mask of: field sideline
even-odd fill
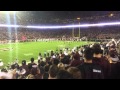
[[[41,52],[43,56],[44,52],[50,52],[50,50],[52,50],[56,51],[58,48],[58,50],[63,48],[68,47],[72,48],[76,46],[79,46],[88,44],[89,43],[84,41],[76,42],[69,42],[65,41],[67,42],[61,41],[52,41],[48,42],[30,42],[18,43],[4,44],[0,44],[0,60],[1,58],[5,65],[6,64],[10,63],[16,60],[17,57],[20,64],[23,59],[24,59],[29,62],[31,57],[33,57],[37,60],[39,52]]]

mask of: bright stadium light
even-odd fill
[[[0,27],[16,27],[17,28],[21,26],[17,25],[12,25],[0,24]]]
[[[104,23],[90,24],[85,24],[71,25],[57,26],[34,26],[30,25],[26,26],[20,25],[12,25],[0,24],[0,27],[10,27],[23,28],[28,28],[41,29],[54,29],[67,28],[75,28],[84,27],[82,28],[89,27],[94,27],[107,26],[120,25],[120,22],[107,22],[109,23]]]
[[[27,26],[27,28],[31,28],[42,29],[53,29],[66,28],[71,28],[75,27],[73,28],[84,27],[91,27],[104,26],[109,26],[116,25],[120,25],[120,22],[110,22],[108,23],[103,23],[91,24],[87,24],[77,25],[73,25],[59,26]]]
[[[8,14],[13,14],[19,11],[0,11],[1,14],[5,14],[10,13]]]
[[[78,20],[80,20],[79,16],[77,19]]]
[[[110,17],[114,16],[113,12],[112,14],[111,12]]]

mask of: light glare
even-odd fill
[[[13,14],[17,12],[18,11],[0,11],[1,14],[8,14],[6,13]]]
[[[120,22],[110,22],[108,23],[104,23],[90,24],[86,24],[76,25],[72,25],[58,26],[34,26],[30,25],[32,26],[28,25],[30,26],[18,25],[12,25],[0,24],[0,27],[10,27],[23,28],[28,28],[41,29],[54,29],[67,28],[74,28],[85,27],[83,28],[88,27],[96,27],[103,26],[107,26],[120,25]]]

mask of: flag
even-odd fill
[[[22,36],[22,41],[25,41],[27,39],[26,36]]]

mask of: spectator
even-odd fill
[[[110,74],[110,64],[107,58],[103,56],[103,51],[101,49],[95,48],[94,49],[94,53],[93,58],[94,56],[93,60],[93,63],[101,66],[101,67],[103,71],[104,77],[105,79],[109,78]]]
[[[81,73],[79,69],[76,67],[70,67],[70,69],[69,67],[67,71],[71,74],[72,74],[74,80],[75,79],[82,79]]]
[[[20,66],[20,69],[25,69],[26,73],[22,76],[27,76],[29,73],[28,65],[26,65],[26,60],[22,60],[22,66]]]
[[[52,60],[53,65],[57,65],[56,66],[59,64],[59,60],[55,58],[55,59]]]
[[[50,66],[49,65],[45,65],[44,67],[45,73],[43,75],[43,79],[48,79],[49,77],[48,71],[49,71]]]
[[[36,65],[38,64],[34,63],[34,58],[31,58],[31,63],[32,65]]]
[[[65,70],[65,65],[63,63],[59,63],[58,66],[59,70]]]
[[[51,67],[50,65],[49,74],[49,79],[57,79],[57,74],[59,70],[59,69],[56,65],[52,65]]]
[[[26,79],[35,79],[34,75],[30,74],[29,74]]]
[[[57,74],[57,79],[73,79],[73,78],[72,74],[71,74],[65,70],[60,70]]]
[[[77,53],[73,55],[73,59],[70,64],[70,66],[75,67],[79,66],[81,64],[80,57],[79,53]]]
[[[95,64],[92,62],[93,56],[93,49],[89,48],[86,48],[84,51],[84,56],[85,60],[84,58],[84,63],[78,66],[78,68],[81,72],[83,80],[84,79],[104,79],[104,77],[102,69],[99,65]]]

